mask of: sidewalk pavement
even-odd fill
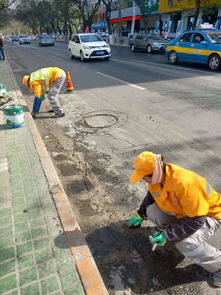
[[[18,104],[23,105],[25,114],[25,126],[21,128],[8,129],[5,123],[2,107],[0,109],[0,240],[0,295],[44,295],[48,294],[61,295],[104,295],[108,294],[92,256],[69,203],[51,160],[20,91],[7,61],[0,63],[0,82],[5,84],[9,94],[14,99],[8,104]]]

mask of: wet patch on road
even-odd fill
[[[83,192],[88,191],[91,189],[92,189],[93,185],[91,184],[90,180],[89,180],[85,178],[84,178],[83,182],[82,180],[75,180],[71,182],[69,186],[69,190],[71,194],[78,194]]]
[[[90,200],[82,200],[80,201],[81,203],[79,211],[80,213],[83,217],[88,217],[93,216],[97,214],[97,212],[96,208],[93,208],[91,204]]]
[[[76,167],[72,165],[74,164],[68,164],[64,163],[66,164],[62,163],[64,164],[58,164],[57,166],[61,174],[61,175],[66,176],[73,176],[77,174],[79,174],[79,169]]]

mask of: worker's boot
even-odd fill
[[[217,272],[211,273],[210,274],[210,278],[209,276],[210,282],[214,287],[216,287],[220,288],[221,286],[221,270],[220,268]]]

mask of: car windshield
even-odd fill
[[[28,36],[24,34],[23,35],[19,35],[20,38],[28,38]]]
[[[81,42],[85,43],[83,42],[94,42],[103,41],[103,40],[100,36],[96,35],[82,35],[80,36]]]
[[[207,33],[207,35],[210,39],[212,42],[213,43],[221,43],[221,33]]]
[[[146,35],[148,39],[153,40],[164,40],[161,36],[157,35]]]
[[[47,35],[43,35],[45,36],[41,36],[41,39],[51,39],[51,37]]]

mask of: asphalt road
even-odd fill
[[[136,210],[144,196],[146,189],[145,184],[130,185],[128,180],[133,164],[133,158],[142,151],[151,150],[164,155],[166,161],[191,169],[206,177],[216,189],[220,191],[221,159],[220,126],[221,128],[220,72],[212,73],[204,66],[189,64],[169,65],[164,54],[149,54],[142,52],[131,53],[128,47],[113,47],[110,61],[99,60],[83,63],[78,59],[71,60],[68,55],[67,43],[58,41],[54,47],[39,48],[35,40],[30,45],[6,44],[5,50],[14,74],[31,108],[32,102],[31,95],[21,84],[22,76],[42,67],[57,66],[71,73],[76,91],[71,94],[62,93],[60,99],[66,114],[65,118],[53,119],[43,112],[49,108],[47,100],[42,107],[42,112],[36,122],[47,148],[51,155],[68,196],[78,217],[82,228],[110,294],[122,295],[139,294],[221,294],[207,285],[200,269],[175,251],[173,244],[152,253],[146,237],[151,231],[152,225],[147,222],[139,230],[128,230],[125,223]],[[220,231],[211,242],[221,247]]]

